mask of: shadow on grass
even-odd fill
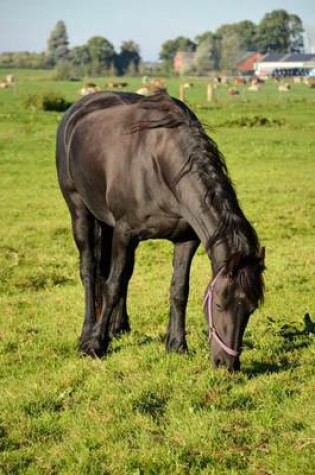
[[[111,337],[110,343],[107,350],[105,355],[103,355],[101,359],[105,359],[109,356],[120,352],[126,347],[137,347],[146,346],[152,344],[159,344],[165,341],[165,334],[160,334],[156,336],[144,335],[139,334],[136,332],[131,335],[133,335],[134,341],[125,342],[121,344],[122,339],[130,333],[123,333],[114,337]],[[80,339],[78,339],[77,347],[78,349],[78,353],[84,358],[88,357],[87,355],[80,353],[79,347],[80,345]]]
[[[160,333],[159,335],[153,336],[140,334],[136,334],[136,342],[133,344],[139,346],[144,346],[149,345],[153,343],[155,344],[158,343],[164,343],[165,341],[165,334]]]
[[[313,322],[309,314],[304,315],[304,327],[300,329],[294,325],[284,325],[277,329],[272,329],[273,335],[283,338],[270,357],[268,361],[267,356],[260,361],[252,361],[249,367],[242,369],[242,373],[251,378],[266,374],[270,374],[283,372],[299,366],[299,362],[291,357],[293,352],[302,349],[308,348],[312,341],[312,337],[315,333],[315,322]],[[124,335],[117,338],[112,339],[106,354],[102,359],[114,354],[119,353],[125,346],[132,347],[139,347],[148,345],[165,343],[166,334],[162,333],[155,336],[140,333],[135,331],[132,339],[122,345],[120,342]],[[248,349],[254,349],[254,344],[249,340],[244,342],[244,346]],[[196,350],[189,349],[184,353],[188,356],[195,356]],[[274,320],[270,319],[271,324],[275,323]],[[86,357],[85,354],[80,356]]]
[[[248,377],[253,378],[266,374],[271,374],[283,372],[293,368],[297,366],[297,364],[293,364],[287,360],[279,362],[255,361],[253,362],[250,368],[244,369],[244,372]]]
[[[307,313],[304,317],[303,324],[304,322],[304,326],[301,330],[294,325],[286,324],[276,331],[276,335],[281,337],[282,341],[277,348],[277,361],[254,361],[249,369],[244,369],[244,372],[251,377],[255,377],[264,374],[279,373],[299,366],[299,362],[290,360],[290,353],[295,352],[293,351],[304,349],[309,347],[312,341],[312,337],[315,333],[315,322],[312,321],[311,316]],[[272,319],[270,323],[274,323]]]

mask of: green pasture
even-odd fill
[[[244,211],[255,227],[266,250],[266,293],[264,305],[253,315],[246,331],[241,373],[233,375],[211,368],[207,345],[207,327],[202,310],[202,297],[211,275],[209,262],[203,250],[199,250],[193,263],[187,321],[187,338],[190,350],[187,355],[165,354],[163,340],[168,318],[169,287],[171,268],[172,244],[160,241],[143,242],[137,251],[136,268],[131,282],[128,302],[133,332],[112,343],[108,356],[101,361],[78,357],[76,346],[82,323],[83,293],[78,273],[78,256],[71,236],[68,212],[57,186],[54,158],[56,128],[62,114],[24,107],[29,95],[57,92],[70,102],[77,99],[82,82],[55,82],[50,71],[15,71],[17,83],[15,88],[0,90],[0,474],[104,475],[207,474],[290,475],[315,473],[315,187],[315,90],[294,83],[288,93],[279,93],[276,83],[268,83],[256,94],[242,85],[237,96],[229,96],[229,85],[219,85],[210,104],[206,102],[206,79],[196,79],[185,99],[204,123],[212,127],[211,133],[224,154]],[[166,85],[171,94],[178,96],[179,79],[166,79]],[[141,87],[141,78],[127,79],[129,91]],[[98,78],[94,81],[103,88],[112,79]]]

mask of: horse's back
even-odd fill
[[[172,183],[181,166],[181,154],[184,150],[185,144],[182,138],[183,131],[172,124],[186,121],[176,102],[168,96],[150,100],[145,100],[134,93],[99,93],[89,100],[84,98],[69,111],[60,127],[58,140],[62,142],[59,160],[64,173],[60,183],[65,195],[73,189],[78,193],[88,208],[96,218],[113,226],[119,220],[126,217],[133,226],[137,227],[139,223],[143,223],[143,227],[155,227],[156,219],[165,234],[170,221],[177,220],[178,211]]]
[[[140,122],[150,116],[150,111],[144,111],[130,105],[125,104],[117,107],[95,111],[85,116],[77,125],[72,134],[69,161],[70,173],[76,188],[94,214],[102,220],[109,215],[109,210],[112,217],[111,222],[118,220],[125,213],[132,214],[138,218],[144,218],[144,214],[157,215],[163,207],[166,209],[172,199],[170,188],[171,176],[176,173],[172,169],[172,157],[173,151],[171,135],[175,132],[167,128],[160,128],[132,133],[129,128],[133,125]]]
[[[73,189],[74,185],[73,181],[69,172],[69,154],[71,138],[74,130],[79,122],[84,118],[95,111],[107,109],[121,105],[127,102],[131,103],[140,99],[142,97],[134,93],[117,93],[109,91],[102,91],[82,98],[71,106],[64,115],[57,129],[56,144],[56,161],[58,178],[60,187],[65,196],[69,188]]]

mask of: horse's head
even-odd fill
[[[227,261],[225,265],[216,275],[210,284],[205,299],[205,308],[208,316],[209,328],[209,339],[212,349],[212,360],[215,367],[225,366],[229,371],[236,371],[240,369],[240,357],[244,332],[250,316],[255,310],[263,299],[263,294],[264,288],[262,274],[264,267],[265,251],[263,247],[257,256],[245,256],[240,253],[233,254]]]

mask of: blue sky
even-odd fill
[[[66,25],[71,47],[86,43],[90,37],[97,35],[107,38],[118,52],[122,41],[133,40],[139,44],[143,60],[157,60],[161,45],[165,41],[181,35],[193,39],[198,35],[206,31],[213,31],[223,24],[236,22],[248,19],[257,24],[266,13],[276,9],[284,9],[299,16],[305,26],[312,28],[315,34],[315,0],[214,0],[87,0],[0,0],[0,51],[45,51],[48,37],[58,20],[63,20]]]

